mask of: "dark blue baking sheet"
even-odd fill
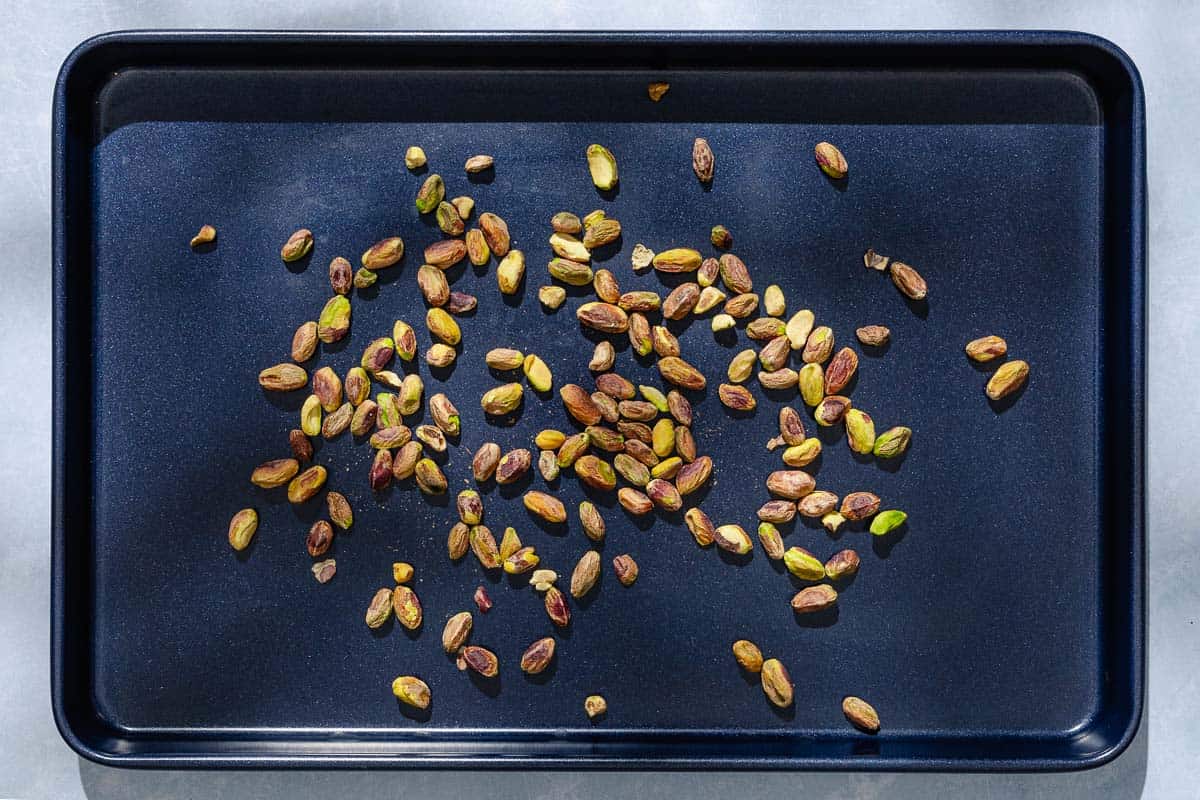
[[[1140,722],[1143,686],[1144,108],[1137,70],[1110,42],[1075,33],[249,34],[137,32],[90,39],[65,62],[54,99],[54,242],[53,705],[64,739],[83,756],[113,765],[242,767],[745,768],[1035,770],[1091,767],[1116,757]],[[894,340],[887,353],[864,355],[853,398],[883,425],[910,424],[915,443],[899,468],[859,462],[829,438],[817,482],[840,493],[868,488],[911,515],[903,532],[883,539],[796,523],[784,537],[825,557],[845,546],[859,550],[864,564],[831,617],[795,618],[787,602],[796,584],[758,550],[745,564],[697,547],[677,519],[634,522],[608,499],[601,590],[575,609],[552,676],[530,681],[515,668],[523,647],[552,630],[533,592],[444,557],[453,511],[402,484],[374,497],[365,480],[371,451],[346,437],[319,445],[318,459],[355,508],[355,529],[336,540],[337,578],[316,585],[302,539],[320,504],[297,507],[246,482],[255,463],[284,453],[301,395],[266,396],[254,382],[260,368],[286,359],[291,335],[329,296],[325,265],[386,235],[403,235],[409,254],[370,291],[355,294],[352,336],[320,357],[344,374],[368,340],[409,318],[426,344],[414,274],[435,231],[411,204],[421,178],[403,169],[403,150],[419,142],[450,189],[505,217],[529,264],[520,306],[499,299],[493,270],[454,269],[454,286],[481,297],[449,377],[418,367],[432,392],[444,387],[463,412],[463,437],[446,458],[452,490],[468,485],[470,453],[484,440],[524,446],[535,429],[567,426],[558,400],[528,396],[517,428],[486,423],[475,399],[494,382],[481,355],[502,344],[539,352],[562,383],[591,385],[574,311],[582,291],[552,315],[539,307],[551,213],[602,208],[623,222],[623,245],[600,259],[627,288],[663,289],[656,274],[632,275],[631,246],[702,245],[713,223],[727,224],[759,287],[775,281],[847,343],[860,324],[889,324]],[[716,521],[754,526],[779,398],[763,398],[756,416],[734,421],[714,396],[732,350],[699,322],[677,326],[686,356],[709,374],[709,390],[696,396],[696,440],[718,463],[702,505]],[[494,648],[504,665],[498,685],[478,686],[441,654],[439,630],[483,582],[497,606],[477,619],[473,641]],[[373,635],[361,622],[365,604],[399,558],[414,563],[427,620],[420,636]],[[1033,366],[1028,387],[1014,403],[990,406],[962,343],[994,331]],[[589,545],[576,526],[546,532],[530,521],[514,491],[484,490],[492,530],[512,524],[563,574]],[[728,645],[743,635],[784,661],[797,685],[795,709],[780,714],[735,667]],[[866,246],[917,265],[932,287],[928,304],[906,304],[883,275],[862,269]],[[620,192],[601,198],[590,184],[581,153],[592,140],[608,144],[621,164]],[[428,721],[405,716],[388,689],[399,673],[422,674],[435,694]],[[253,548],[237,558],[224,539],[231,513],[254,505],[263,517]],[[813,142],[836,141],[852,164],[847,185],[830,184],[812,165]],[[884,720],[878,737],[854,732],[839,712],[845,693],[871,699]],[[691,140],[703,135],[719,160],[711,192],[690,173]],[[287,267],[278,246],[300,225],[317,234],[311,260]],[[638,559],[642,578],[628,590],[613,581],[607,562],[624,551]],[[618,339],[620,373],[657,385],[657,372]],[[477,151],[497,155],[494,177],[468,181],[460,164]],[[220,229],[216,248],[197,254],[186,243],[202,222]],[[591,726],[580,708],[590,692],[608,697],[608,718]],[[571,508],[584,496],[572,477],[555,490]],[[672,83],[661,104],[646,100],[648,80]]]

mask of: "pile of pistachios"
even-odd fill
[[[861,557],[849,548],[823,559],[800,546],[785,548],[778,526],[799,516],[816,519],[832,534],[847,523],[867,525],[871,534],[884,537],[906,523],[907,515],[866,489],[840,494],[820,487],[806,468],[822,453],[821,439],[809,435],[801,411],[807,407],[818,427],[844,426],[848,448],[863,458],[892,459],[904,456],[913,430],[900,424],[877,434],[874,419],[844,394],[856,376],[860,356],[848,345],[835,351],[834,332],[808,309],[789,310],[782,287],[769,284],[759,296],[748,266],[732,252],[733,234],[721,224],[712,227],[710,244],[723,253],[711,258],[686,245],[655,252],[639,242],[630,251],[631,270],[691,276],[662,299],[656,291],[622,291],[613,271],[591,267],[594,250],[620,245],[622,224],[598,209],[583,216],[564,210],[549,219],[548,283],[537,290],[538,301],[551,312],[566,302],[565,286],[590,287],[595,296],[574,312],[580,326],[602,334],[588,363],[595,387],[564,384],[557,391],[569,426],[535,432],[528,448],[485,443],[472,455],[471,472],[476,483],[515,484],[535,465],[549,491],[530,489],[522,497],[527,512],[552,525],[578,525],[590,543],[604,541],[608,525],[593,502],[583,501],[571,515],[552,491],[559,477],[568,473],[594,490],[611,491],[630,516],[677,512],[696,543],[744,556],[755,548],[751,536],[735,520],[715,524],[693,499],[718,466],[691,434],[695,413],[686,393],[706,388],[708,378],[687,359],[665,321],[710,314],[714,337],[736,337],[739,319],[752,345],[733,356],[716,393],[735,416],[754,414],[758,402],[747,384],[753,375],[765,391],[795,390],[801,403],[780,408],[777,433],[765,446],[779,451],[783,467],[765,476],[767,499],[758,510],[757,540],[769,559],[781,561],[791,575],[810,583],[790,600],[795,614],[820,614],[838,602],[837,585],[857,573]],[[389,335],[372,339],[344,379],[328,367],[306,370],[320,343],[337,343],[351,331],[351,289],[373,286],[379,271],[398,265],[406,253],[402,238],[389,235],[362,252],[358,271],[342,256],[328,265],[332,295],[313,321],[302,322],[292,338],[291,360],[263,369],[258,380],[267,391],[309,391],[297,427],[287,434],[292,457],[269,460],[252,471],[251,482],[265,490],[283,486],[291,503],[308,503],[325,488],[328,471],[313,461],[312,437],[335,438],[347,431],[367,439],[375,454],[365,480],[376,491],[411,479],[422,494],[445,494],[450,481],[429,454],[457,444],[462,425],[456,404],[443,392],[425,397],[424,381],[414,372],[402,377],[389,369],[394,359],[410,363],[420,355],[417,331],[404,320],[396,320]],[[526,278],[526,254],[512,246],[507,223],[495,213],[483,212],[468,230],[475,203],[465,195],[446,200],[445,180],[437,173],[426,176],[414,198],[419,214],[432,214],[444,237],[426,246],[415,280],[427,307],[425,361],[435,369],[452,365],[464,334],[456,317],[476,309],[478,298],[452,289],[445,272],[465,259],[480,268],[495,258],[498,292],[513,296]],[[482,570],[529,575],[553,627],[564,628],[571,620],[570,601],[596,591],[602,566],[598,551],[588,548],[571,570],[566,593],[558,586],[558,573],[543,563],[535,545],[507,526],[498,541],[487,525],[481,494],[472,488],[458,493],[446,551],[453,561],[472,553]],[[538,354],[500,345],[484,355],[498,383],[477,399],[486,415],[506,418],[528,401],[524,383],[545,403],[556,385],[551,370]],[[393,564],[393,584],[374,591],[364,616],[367,627],[379,628],[393,615],[408,630],[419,631],[425,614],[411,583],[415,568],[401,561]],[[446,609],[441,646],[460,668],[490,679],[501,667],[493,651],[469,642],[473,619],[471,611]],[[353,512],[344,494],[327,489],[328,518],[314,522],[305,541],[316,581],[326,583],[336,575],[336,560],[325,557],[336,533],[353,525]],[[785,665],[745,639],[732,643],[736,664],[759,676],[768,702],[783,708],[793,703],[793,686]],[[888,272],[903,297],[919,303],[927,296],[926,282],[913,267],[867,249],[865,267]],[[626,336],[637,356],[655,357],[662,385],[637,384],[618,373],[612,338]],[[608,191],[619,183],[618,161],[606,147],[593,143],[583,154],[595,188]],[[1026,361],[1005,361],[985,387],[993,402],[1018,392],[1029,374]],[[430,707],[431,688],[417,676],[400,675],[391,686],[397,699],[420,710]],[[555,637],[547,636],[530,643],[520,660],[520,670],[537,675],[556,657]],[[845,180],[849,166],[838,147],[823,141],[813,148],[817,165],[833,181]],[[254,508],[236,512],[227,533],[234,550],[247,549],[259,524]],[[879,716],[867,702],[848,695],[842,709],[850,723],[869,734],[879,731]],[[711,183],[717,160],[707,140],[695,139],[691,167],[700,182]],[[1005,341],[987,335],[966,345],[968,357],[985,363],[1008,353]],[[299,261],[313,250],[313,233],[300,228],[280,248],[283,261]],[[612,572],[624,588],[639,579],[634,556],[624,552],[611,560]],[[881,324],[858,327],[857,340],[866,348],[886,347],[892,332]],[[476,154],[464,162],[468,175],[496,169],[494,157]],[[588,717],[597,722],[608,709],[603,697],[591,694],[584,703]],[[194,249],[215,243],[217,230],[206,224],[190,242]],[[422,148],[409,147],[404,164],[415,171],[428,163]],[[433,422],[411,428],[404,422],[425,405]],[[481,585],[473,598],[480,613],[487,613],[493,602]],[[669,87],[652,83],[648,93],[656,103]],[[802,367],[790,368],[795,353]]]

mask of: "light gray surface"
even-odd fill
[[[341,2],[209,0],[101,0],[57,3],[51,8],[5,0],[6,41],[0,55],[0,333],[0,565],[0,720],[0,797],[74,799],[288,797],[537,797],[570,798],[635,796],[776,798],[801,796],[875,798],[1195,798],[1200,784],[1200,708],[1198,610],[1194,460],[1200,440],[1194,397],[1200,396],[1200,349],[1195,346],[1200,289],[1196,260],[1200,219],[1200,149],[1195,146],[1200,115],[1200,4],[1170,0],[1048,3],[1043,0],[927,0],[907,6],[886,0],[789,4],[758,0],[693,0],[675,9],[647,2],[525,2],[511,5],[464,0],[412,3],[345,0]],[[1150,156],[1149,697],[1141,729],[1132,747],[1112,764],[1087,773],[1055,775],[630,774],[338,773],[202,773],[112,770],[80,760],[61,742],[50,717],[48,678],[49,461],[50,421],[49,125],[52,85],[61,59],[82,39],[108,29],[169,28],[429,29],[472,28],[542,29],[1045,28],[1085,30],[1109,38],[1128,51],[1141,70],[1147,93]]]

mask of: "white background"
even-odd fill
[[[3,0],[5,35],[0,54],[0,447],[0,797],[74,799],[287,797],[305,798],[409,796],[423,798],[576,797],[782,798],[807,796],[833,798],[1196,798],[1200,792],[1200,683],[1200,634],[1195,624],[1200,604],[1196,462],[1200,441],[1196,402],[1199,395],[1200,225],[1200,4],[1185,2],[966,0],[788,3],[765,0],[696,0],[676,6],[642,0],[493,2],[450,0],[407,2],[280,0],[118,0],[40,4]],[[665,774],[174,772],[112,770],[80,760],[61,741],[52,722],[49,699],[50,253],[50,124],[52,87],[58,67],[74,45],[94,34],[119,28],[203,28],[322,29],[850,29],[1027,28],[1083,30],[1109,38],[1129,53],[1141,71],[1147,94],[1150,202],[1149,341],[1149,697],[1140,733],[1128,751],[1110,765],[1085,773],[1054,775],[736,774]]]

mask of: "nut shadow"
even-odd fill
[[[908,528],[908,524],[906,520],[905,522],[888,533],[880,536],[872,535],[872,549],[878,558],[885,560],[890,557],[892,549],[902,541],[907,534]]]
[[[899,471],[908,456],[909,448],[906,448],[902,453],[897,456],[889,458],[875,458],[874,461],[877,468],[890,473],[895,473]]]
[[[523,274],[516,291],[512,294],[505,294],[501,293],[502,302],[506,305],[512,308],[520,307],[524,301],[528,283],[528,274]],[[529,270],[527,266],[526,272]]]
[[[395,621],[394,614],[390,614],[385,622],[377,628],[368,628],[370,635],[376,639],[381,639],[385,638],[391,634],[393,628],[396,626]]]
[[[1013,393],[998,400],[994,400],[988,399],[988,403],[994,413],[998,415],[1004,413],[1009,409],[1013,407],[1025,393],[1029,382],[1028,377],[1023,384]]]
[[[841,178],[834,178],[823,171],[820,172],[830,186],[840,193],[846,192],[849,187],[849,173]]]
[[[774,714],[781,719],[788,721],[793,721],[796,715],[796,711],[794,702],[785,708],[780,708],[769,701],[764,694],[764,701]]]
[[[828,608],[815,612],[803,614],[799,614],[793,613],[797,626],[805,628],[827,628],[836,624],[839,617],[839,603],[835,603]]]
[[[500,675],[490,678],[484,676],[473,670],[468,668],[466,671],[471,682],[477,689],[490,698],[494,698],[498,696],[501,690],[501,680]]]
[[[309,252],[299,259],[290,262],[286,261],[283,262],[288,271],[294,274],[300,274],[306,271],[312,260],[316,249],[315,242]]]
[[[926,320],[930,312],[930,306],[928,298],[921,300],[914,300],[901,293],[898,288],[896,293],[900,294],[906,305],[913,315],[922,320]]]
[[[719,547],[715,547],[718,557],[727,564],[734,566],[742,567],[750,563],[754,557],[754,549],[745,554],[739,554],[731,552]]]
[[[307,397],[306,387],[286,392],[271,391],[260,387],[260,393],[269,404],[279,410],[294,413],[299,411]],[[316,438],[310,436],[310,440]]]
[[[399,712],[405,717],[416,722],[423,723],[428,722],[432,716],[432,701],[427,709],[422,709],[409,705],[401,701],[397,697],[396,702]]]
[[[535,685],[544,685],[550,681],[557,672],[558,664],[558,654],[556,649],[555,655],[545,669],[538,673],[534,674],[525,673],[523,670],[522,675],[526,682]]]
[[[864,355],[874,358],[879,358],[884,356],[890,351],[892,344],[892,340],[890,335],[886,342],[881,345],[869,345],[864,343],[859,340],[860,349]]]
[[[563,537],[567,535],[568,531],[568,522],[550,522],[535,514],[527,510],[527,514],[529,518],[540,530],[548,535],[559,537]]]

